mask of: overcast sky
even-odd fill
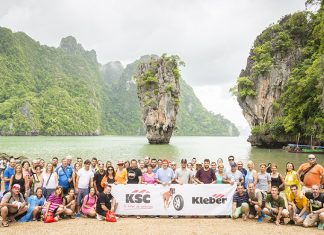
[[[305,9],[304,0],[238,0],[234,1],[224,0],[111,0],[12,0],[0,0],[0,26],[9,28],[15,31],[23,31],[40,43],[57,47],[62,37],[72,35],[88,50],[94,49],[97,53],[99,62],[104,64],[110,61],[119,60],[125,65],[146,54],[159,54],[166,53],[179,55],[186,65],[182,70],[182,76],[193,88],[205,107],[215,113],[219,113],[239,126],[244,127],[248,126],[236,101],[228,92],[229,88],[233,86],[242,68],[245,68],[247,56],[254,40],[267,26],[278,21],[282,16],[296,11]]]

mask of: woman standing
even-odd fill
[[[286,165],[286,174],[284,182],[285,188],[285,193],[287,198],[290,191],[290,186],[293,185],[297,185],[299,191],[301,188],[301,187],[298,175],[296,171],[295,172],[294,164],[290,162],[289,161]]]
[[[43,206],[45,202],[45,199],[43,195],[42,194],[42,188],[37,188],[36,190],[36,194],[29,197],[27,201],[28,203],[28,207],[27,214],[26,214],[17,222],[24,222],[35,221],[35,220],[40,218],[40,213]]]
[[[221,184],[224,182],[222,181],[224,174],[224,167],[223,163],[219,163],[217,169],[219,170],[215,173],[216,177],[216,184]]]
[[[95,189],[92,187],[91,186],[89,194],[84,197],[81,209],[81,212],[85,215],[92,218],[96,216],[96,210],[95,210],[98,197],[97,196],[95,193]]]
[[[58,186],[58,176],[56,172],[54,172],[54,169],[52,163],[47,163],[46,167],[43,171],[42,176],[42,186],[44,190],[44,197],[46,198],[54,192],[56,187]]]
[[[28,196],[30,195],[30,191],[31,179],[31,175],[32,175],[29,161],[23,161],[22,163],[23,173],[23,177],[27,179],[27,187],[28,185],[27,192]]]
[[[142,174],[142,175],[147,172],[147,167],[146,169],[145,164],[143,160],[140,160],[139,163],[139,169],[141,170]]]
[[[245,177],[244,184],[245,188],[248,188],[248,186],[250,183],[254,183],[255,186],[257,183],[258,175],[255,169],[254,170],[254,165],[253,161],[248,161],[247,166],[248,170],[247,168],[247,173]]]
[[[113,167],[111,166],[110,165],[107,169],[106,175],[105,175],[101,181],[101,187],[104,188],[105,188],[107,184],[114,184],[115,182],[115,171]]]
[[[27,198],[28,182],[27,175],[25,178],[23,175],[22,170],[22,166],[18,164],[17,164],[14,169],[15,172],[13,176],[11,176],[10,180],[9,189],[9,191],[14,184],[19,184],[20,186],[20,194],[21,192],[23,196],[24,195],[25,198]]]
[[[73,185],[76,186],[77,173],[80,168],[81,168],[80,163],[75,163],[74,165],[73,174],[72,172],[72,177]]]
[[[121,160],[120,159],[117,163],[117,169],[115,173],[115,184],[126,184],[127,182],[127,171],[125,167],[124,166],[124,162]]]
[[[277,169],[277,165],[273,163],[271,165],[271,175],[270,173],[271,179],[271,186],[277,186],[279,190],[279,191],[283,191],[285,187],[284,186],[284,180],[283,176],[279,173],[278,173]]]
[[[41,168],[38,164],[35,168],[35,173],[32,175],[31,180],[31,188],[30,193],[31,195],[35,195],[36,191],[37,188],[42,187],[43,183],[42,185],[42,173]]]
[[[154,184],[156,183],[155,174],[154,174],[152,165],[150,165],[152,164],[148,165],[147,170],[147,172],[143,174],[143,183],[146,184]]]

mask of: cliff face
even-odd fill
[[[323,104],[324,100],[323,91],[323,50],[324,46],[323,33],[323,5],[317,14],[306,12],[300,12],[283,17],[278,23],[270,26],[259,35],[255,41],[247,61],[247,66],[240,74],[234,92],[237,96],[237,100],[243,111],[244,116],[252,128],[252,134],[248,140],[253,145],[263,147],[278,147],[296,141],[296,136],[301,134],[300,143],[309,144],[310,137],[313,136],[313,144],[321,144],[324,140],[324,121]]]
[[[169,143],[174,128],[176,123],[176,117],[179,107],[180,86],[179,82],[180,78],[180,74],[178,68],[178,58],[173,56],[169,57],[163,56],[159,58],[153,57],[146,63],[141,63],[138,67],[138,71],[135,76],[137,87],[137,92],[142,113],[142,119],[145,127],[147,140],[152,144],[164,144]]]

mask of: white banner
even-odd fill
[[[228,184],[223,184],[197,185],[189,184],[183,185],[173,184],[169,186],[155,185],[130,184],[126,185],[112,185],[112,193],[118,204],[116,214],[125,215],[207,215],[231,215],[232,201],[236,187]]]

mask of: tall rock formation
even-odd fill
[[[172,133],[176,123],[176,117],[179,107],[180,86],[179,82],[180,78],[180,74],[178,68],[179,63],[179,58],[175,56],[171,56],[169,57],[164,55],[161,57],[152,57],[149,62],[139,64],[138,68],[138,72],[135,76],[137,87],[137,92],[140,103],[142,118],[146,131],[146,136],[150,144],[165,144],[169,143]]]
[[[278,147],[296,141],[296,136],[301,134],[300,143],[309,144],[312,135],[315,144],[321,144],[324,140],[324,129],[323,96],[323,55],[321,51],[324,47],[323,24],[323,5],[320,10],[315,14],[308,12],[299,12],[285,16],[276,24],[270,26],[259,35],[255,41],[248,58],[246,68],[242,70],[237,81],[236,89],[233,89],[245,117],[252,129],[252,135],[248,140],[253,145],[263,147]]]

